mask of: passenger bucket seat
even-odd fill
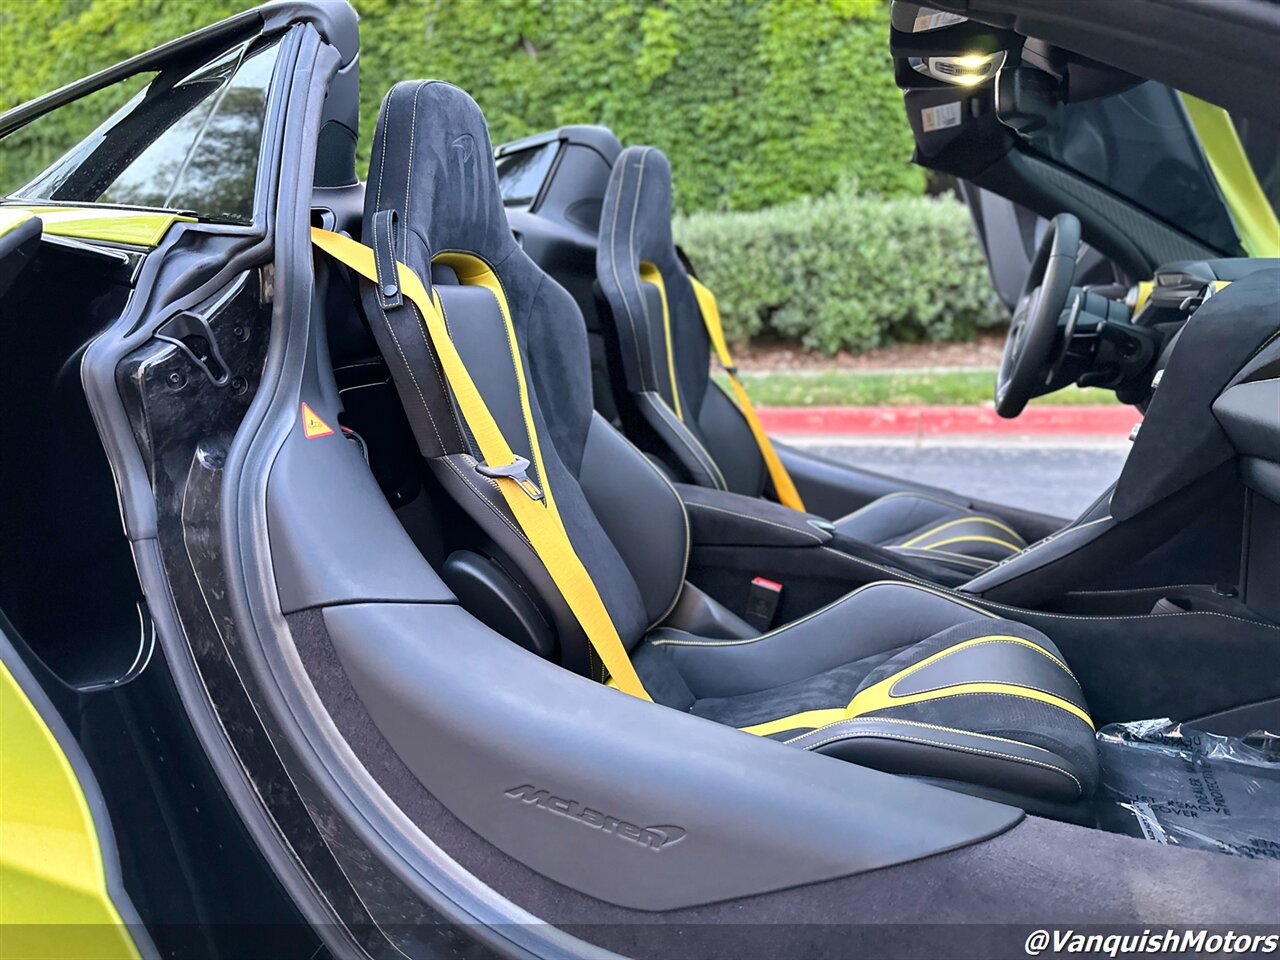
[[[1092,723],[1078,683],[1052,642],[1035,630],[918,584],[870,584],[797,621],[760,636],[708,637],[661,627],[683,590],[689,543],[684,505],[662,472],[592,409],[589,358],[583,322],[574,300],[524,253],[507,226],[484,118],[468,94],[442,81],[401,82],[386,97],[375,135],[363,233],[369,247],[317,230],[317,243],[362,274],[362,300],[423,454],[447,491],[487,535],[498,562],[516,569],[555,630],[556,646],[544,652],[571,670],[621,687],[661,705],[849,761],[944,782],[963,790],[1009,797],[1028,807],[1079,805],[1093,790],[1098,775]],[[430,295],[413,277],[431,280]]]
[[[630,405],[643,423],[641,445],[677,471],[679,480],[758,498],[771,486],[779,502],[803,511],[804,505],[753,412],[725,346],[714,294],[689,273],[672,236],[672,179],[667,157],[653,146],[631,146],[623,150],[614,164],[604,199],[597,250],[597,278],[608,309],[605,319],[613,331]],[[953,572],[947,583],[960,583],[1027,547],[1024,538],[1006,521],[947,497],[904,491],[886,495],[834,521],[838,534],[887,549],[898,555],[900,568],[934,580],[939,564]],[[740,402],[736,405],[709,376],[708,356],[713,347]]]

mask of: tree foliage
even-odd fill
[[[569,123],[603,123],[628,142],[662,147],[672,162],[681,238],[722,300],[729,331],[738,340],[764,332],[826,350],[861,349],[898,340],[963,338],[998,317],[964,207],[923,197],[924,173],[908,164],[912,144],[887,52],[888,3],[880,0],[353,0],[362,18],[360,171],[365,169],[380,99],[397,80],[431,77],[450,80],[472,93],[486,113],[495,144]],[[241,0],[0,0],[0,111],[247,7]],[[86,135],[146,82],[140,78],[55,112],[6,139],[0,151],[0,193],[16,188]]]
[[[908,164],[911,142],[887,53],[887,3],[879,0],[453,0],[354,0],[362,19],[362,99],[361,170],[366,162],[379,100],[396,80],[429,77],[448,79],[471,91],[487,114],[495,143],[569,123],[604,123],[626,142],[658,145],[671,157],[680,210],[751,210],[832,191],[852,181],[864,192],[892,195],[921,193],[924,175]],[[241,0],[0,0],[0,110],[18,103],[246,7]],[[123,98],[109,90],[92,102],[77,104],[9,138],[0,152],[0,188],[11,189],[93,128]]]

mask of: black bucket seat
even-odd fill
[[[709,376],[708,358],[712,345],[698,296],[672,235],[672,179],[667,157],[653,146],[634,146],[624,149],[614,163],[604,199],[597,250],[597,274],[632,410],[643,423],[641,445],[676,470],[680,480],[758,498],[772,485],[765,457],[742,411]],[[1005,519],[971,508],[962,499],[904,490],[879,497],[856,511],[833,519],[838,534],[898,553],[903,568],[913,570],[913,558],[929,562],[912,571],[931,579],[938,563],[955,571],[949,582],[962,582],[1027,547],[1023,536]]]
[[[649,697],[658,704],[846,760],[1038,804],[1072,804],[1090,796],[1098,776],[1092,724],[1078,683],[1053,643],[1039,632],[922,585],[884,582],[865,586],[804,618],[762,635],[702,636],[662,626],[683,591],[689,544],[685,506],[663,473],[593,410],[589,358],[583,319],[572,298],[528,257],[514,238],[505,217],[484,117],[469,95],[445,82],[398,83],[385,99],[375,135],[363,230],[382,279],[393,257],[427,280],[454,346],[511,450],[527,462],[521,489],[539,508],[555,511]],[[470,420],[442,401],[455,385],[446,383],[415,306],[393,280],[362,284],[363,302],[424,456],[447,492],[482,529],[501,563],[514,569],[554,631],[554,647],[541,651],[579,674],[609,683],[591,641],[547,570],[558,560],[541,557],[505,499],[513,493],[510,465],[483,463]]]

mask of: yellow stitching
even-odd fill
[[[971,542],[988,542],[1007,548],[1014,553],[1020,552],[1022,548],[1014,544],[996,538],[979,535],[950,538],[940,541],[936,544],[915,548],[928,551],[940,547],[958,543]]]
[[[993,519],[978,515],[973,515],[945,522],[921,534],[900,545],[903,546],[912,546],[922,540],[958,524],[973,522],[984,523],[994,526],[1021,540],[1020,535],[1008,526]]]

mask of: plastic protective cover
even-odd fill
[[[1102,775],[1096,806],[1100,827],[1162,843],[1259,859],[1280,860],[1280,737],[1259,731],[1242,738],[1218,736],[1164,718],[1105,726],[1097,733]]]

